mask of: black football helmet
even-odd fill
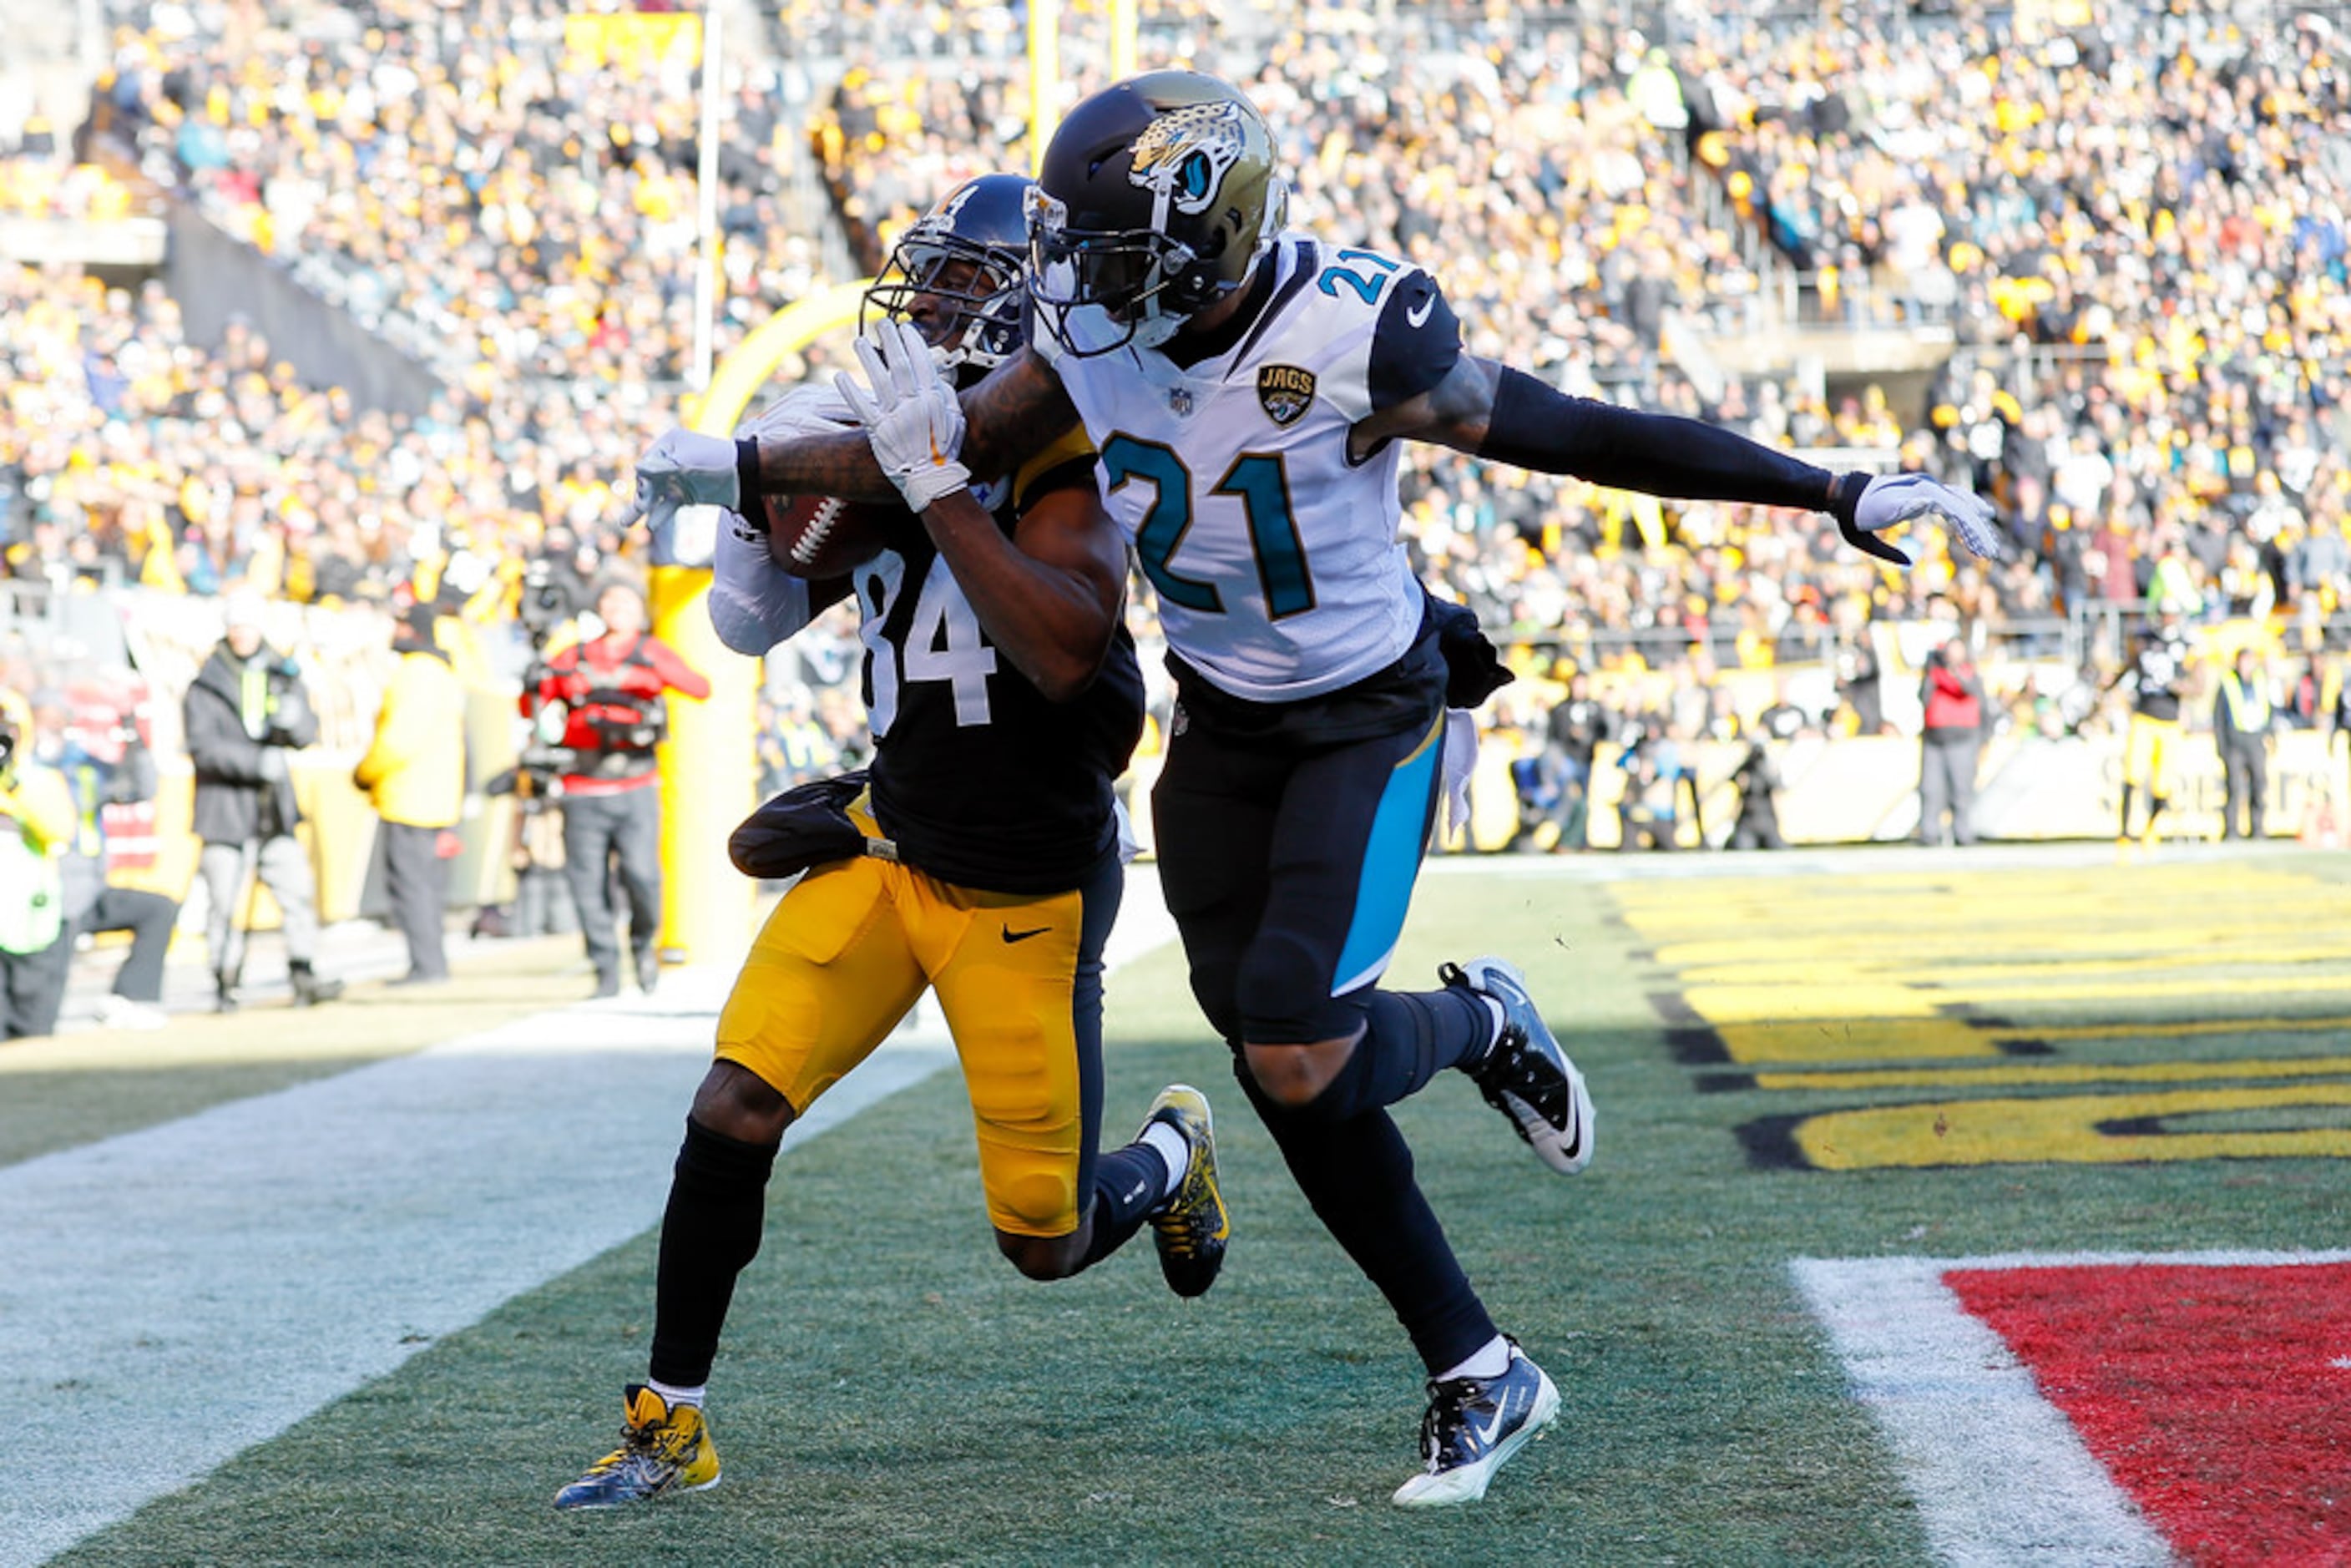
[[[1043,322],[1067,352],[1084,357],[1126,346],[1154,347],[1167,340],[1185,320],[1238,288],[1285,225],[1288,191],[1276,171],[1272,138],[1256,107],[1232,85],[1203,73],[1170,69],[1137,76],[1083,99],[1062,120],[1046,152],[1036,192],[1030,196],[1029,288]]]
[[[1000,173],[979,176],[956,187],[904,232],[882,271],[866,291],[861,314],[861,331],[874,316],[914,320],[960,382],[976,381],[1017,349],[1022,341],[1024,304],[1021,273],[1027,248],[1027,203],[1034,183],[1024,176]]]

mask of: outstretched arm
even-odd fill
[[[1836,475],[1714,424],[1569,396],[1513,368],[1464,353],[1441,380],[1424,392],[1371,415],[1356,426],[1350,447],[1358,456],[1396,436],[1422,440],[1536,471],[1573,476],[1601,485],[1676,498],[1780,506],[1831,513],[1849,542],[1874,555],[1907,566],[1909,558],[1875,534],[1923,513],[1942,512],[1974,554],[1997,558],[2001,547],[1987,504],[1917,475]]]

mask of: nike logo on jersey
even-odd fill
[[[1008,924],[1001,928],[1002,940],[1008,944],[1019,943],[1044,934],[1051,928],[1048,926],[1016,932],[1009,927]]]
[[[1432,313],[1437,296],[1433,291],[1424,297],[1418,306],[1406,309],[1405,316],[1407,325],[1416,330],[1425,324]]]

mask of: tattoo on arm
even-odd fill
[[[1076,421],[1076,412],[1051,367],[1025,349],[962,396],[967,426],[961,459],[975,475],[992,476],[1009,474]],[[897,500],[898,492],[883,472],[862,429],[758,444],[758,486],[765,494],[825,496],[862,503]]]
[[[967,426],[961,459],[974,475],[992,477],[1011,474],[1079,419],[1075,408],[1052,368],[1031,350],[1022,349],[961,397]]]
[[[855,501],[887,501],[898,498],[898,492],[879,466],[865,434],[860,429],[758,444],[758,475],[761,491],[773,495],[822,496]]]
[[[1438,383],[1427,391],[1361,421],[1351,434],[1350,455],[1362,462],[1384,441],[1401,438],[1429,442],[1474,455],[1485,437],[1492,409],[1499,371],[1493,363],[1464,352]]]

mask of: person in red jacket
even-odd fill
[[[1928,655],[1922,690],[1923,720],[1919,841],[1925,844],[1976,842],[1970,814],[1986,709],[1984,691],[1963,639],[1954,635]]]
[[[659,978],[654,943],[659,930],[661,894],[659,780],[653,749],[666,731],[665,692],[675,691],[698,701],[709,695],[710,683],[665,644],[648,633],[645,601],[632,585],[615,581],[602,590],[595,607],[604,632],[554,655],[521,700],[525,714],[562,713],[561,745],[574,759],[560,777],[566,870],[600,998],[619,994],[619,948],[611,886],[614,867],[628,906],[631,953],[639,987],[650,995]]]

